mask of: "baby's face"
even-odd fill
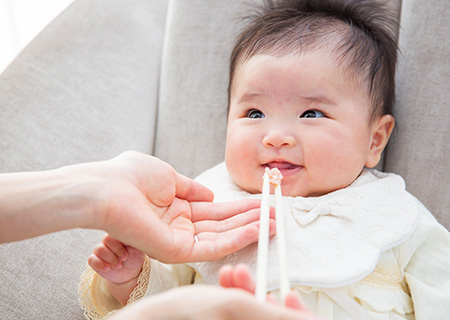
[[[298,55],[279,57],[267,55],[256,55],[237,67],[234,79],[230,99],[225,161],[232,178],[236,184],[248,192],[255,193],[261,192],[263,174],[266,167],[279,169],[283,176],[282,184],[283,194],[287,196],[319,196],[348,186],[356,179],[367,162],[372,138],[369,122],[370,103],[366,94],[352,82],[331,56],[319,51]]]

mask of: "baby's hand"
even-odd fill
[[[145,256],[144,253],[130,246],[125,245],[117,240],[107,235],[106,235],[99,244],[95,247],[92,255],[88,259],[89,265],[101,276],[107,280],[115,284],[123,284],[138,277],[141,271]]]

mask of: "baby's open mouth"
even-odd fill
[[[295,173],[299,171],[304,167],[302,166],[283,161],[274,161],[266,164],[263,166],[270,169],[277,168],[281,172],[283,176],[289,175]]]

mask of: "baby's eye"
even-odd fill
[[[307,110],[299,117],[302,118],[318,118],[323,117],[326,115],[320,111],[316,110]]]
[[[252,109],[247,112],[247,117],[249,118],[256,119],[265,118],[265,116],[260,110],[254,109]]]

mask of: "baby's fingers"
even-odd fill
[[[117,270],[122,269],[123,265],[121,261],[117,255],[108,247],[103,243],[99,243],[94,249],[93,251],[93,255],[104,263],[105,265],[109,265],[109,267]],[[106,269],[105,270],[102,271],[106,271]],[[107,268],[106,266],[104,267]]]
[[[102,241],[103,244],[119,258],[122,262],[127,260],[128,256],[128,254],[123,243],[113,238],[108,235],[105,235]]]
[[[111,270],[111,265],[107,263],[106,263],[97,256],[94,254],[92,254],[88,259],[88,263],[92,268],[94,271],[100,274],[105,273]]]

